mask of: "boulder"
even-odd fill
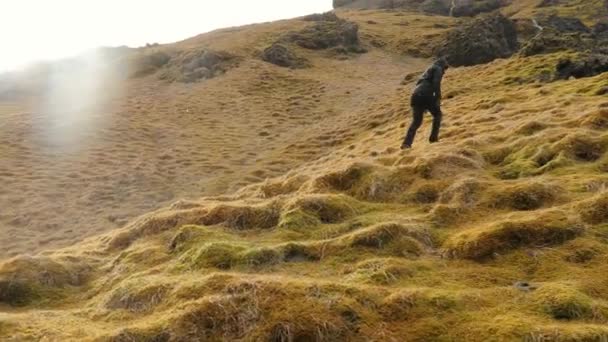
[[[507,58],[514,54],[518,48],[517,33],[514,22],[499,13],[494,14],[485,15],[454,29],[448,33],[445,43],[437,50],[437,54],[446,57],[451,66],[467,66],[486,63],[490,62],[498,58]]]
[[[262,60],[278,66],[284,67],[295,68],[303,68],[309,65],[307,60],[303,58],[297,56],[287,47],[279,43],[274,43],[263,51],[262,56]]]
[[[586,54],[573,59],[569,58],[560,60],[556,66],[556,73],[555,75],[556,79],[568,79],[572,77],[576,78],[591,77],[608,71],[608,55],[600,54]]]
[[[200,50],[191,50],[179,52],[163,67],[163,71],[159,74],[159,78],[171,82],[175,81],[189,83],[201,80],[213,78],[225,73],[228,70],[238,65],[238,58],[230,53],[219,51],[215,51],[206,49]]]

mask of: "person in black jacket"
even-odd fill
[[[441,97],[441,83],[444,73],[448,68],[448,64],[445,58],[440,58],[433,63],[425,72],[417,82],[411,98],[411,103],[413,119],[401,147],[403,149],[407,149],[411,148],[417,131],[422,123],[424,114],[427,110],[433,115],[433,121],[431,134],[429,139],[431,143],[439,141],[439,133],[442,117],[442,112],[440,107]]]

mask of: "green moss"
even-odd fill
[[[182,263],[192,268],[211,268],[228,269],[234,266],[237,262],[239,253],[245,248],[234,243],[220,242],[212,242],[205,244],[199,248],[195,248],[183,255],[180,259]]]

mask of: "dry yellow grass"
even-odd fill
[[[445,78],[445,124],[441,143],[430,145],[424,141],[431,121],[427,119],[413,150],[397,151],[409,113],[407,97],[413,84],[398,85],[405,74],[421,71],[430,60],[404,56],[409,39],[418,51],[424,30],[438,40],[457,20],[397,11],[338,11],[339,16],[359,22],[363,44],[370,52],[341,59],[326,51],[295,50],[311,62],[310,68],[289,70],[260,61],[258,53],[288,30],[299,30],[311,23],[295,20],[218,31],[159,49],[187,51],[203,47],[240,56],[238,66],[211,80],[192,84],[168,83],[151,75],[126,81],[127,93],[91,145],[76,153],[48,154],[27,132],[39,123],[25,102],[0,106],[8,119],[1,124],[1,196],[0,237],[6,255],[29,253],[35,256],[19,256],[0,262],[0,339],[19,341],[491,341],[605,341],[608,337],[608,207],[606,203],[607,99],[594,93],[608,81],[606,73],[590,78],[542,83],[534,79],[566,53],[506,59],[472,67],[450,69]],[[527,2],[515,1],[510,9],[533,11]],[[134,215],[164,206],[136,219]],[[48,246],[63,248],[39,253]]]

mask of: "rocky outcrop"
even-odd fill
[[[561,34],[557,31],[546,27],[544,30],[525,43],[520,52],[521,55],[525,56],[529,56],[567,50],[582,51],[593,47],[594,39],[588,35],[579,33]]]
[[[467,16],[474,16],[481,13],[490,12],[500,8],[508,2],[501,0],[409,0],[333,0],[334,9],[343,7],[347,8],[370,9],[402,9],[417,10],[425,13],[458,17]]]
[[[318,50],[341,46],[348,47],[359,46],[358,24],[343,20],[337,21],[317,21],[314,25],[307,27],[300,31],[296,32],[290,32],[283,37],[283,40],[297,45],[305,49]]]
[[[449,63],[454,66],[467,66],[486,63],[498,58],[507,58],[514,54],[518,49],[517,32],[513,22],[501,14],[493,14],[478,18],[455,29],[449,32],[443,46],[438,49],[438,54],[446,57]]]
[[[541,27],[550,28],[561,33],[576,32],[587,33],[591,31],[580,19],[572,17],[562,17],[553,15],[547,17],[538,19],[538,22]]]
[[[545,18],[538,19],[540,25],[543,29],[526,42],[521,51],[522,56],[529,56],[567,50],[583,52],[591,52],[601,54],[608,54],[608,23],[602,22],[598,23],[591,29],[585,25],[577,18],[552,16]]]
[[[235,55],[222,51],[214,51],[206,49],[200,50],[184,51],[171,58],[171,59],[163,68],[158,77],[163,80],[189,83],[201,80],[213,78],[224,73],[228,70],[238,65],[238,59]]]
[[[305,49],[314,50],[321,50],[330,49],[338,55],[344,55],[350,53],[363,53],[367,51],[360,46],[359,35],[359,27],[356,23],[339,18],[334,13],[326,13],[304,17],[303,20],[314,22],[313,24],[299,31],[286,33],[279,39],[279,43],[283,45],[295,45]]]

